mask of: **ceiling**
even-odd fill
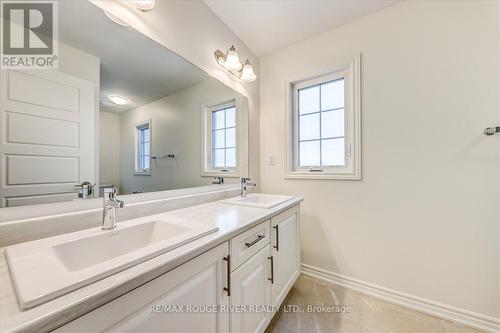
[[[59,5],[60,16],[59,23],[59,38],[64,43],[100,58],[101,68],[101,110],[120,113],[148,103],[186,88],[209,78],[207,74],[184,59],[157,43],[131,28],[118,25],[107,18],[102,10],[87,1],[61,1]],[[130,99],[131,103],[125,106],[119,106],[110,102],[108,96],[113,94],[125,96]]]
[[[259,57],[321,33],[333,28],[371,13],[398,2],[399,0],[273,0],[235,0],[231,1],[221,0],[203,0],[234,33]]]

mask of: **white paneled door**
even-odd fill
[[[73,189],[73,185],[87,181],[94,183],[96,179],[95,123],[96,119],[95,98],[95,87],[93,83],[58,71],[45,70],[17,71],[1,70],[0,138],[0,207],[4,207],[69,200],[78,197]]]

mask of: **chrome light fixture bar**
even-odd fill
[[[242,66],[239,56],[233,44],[225,53],[219,50],[215,51],[214,55],[218,64],[232,74],[244,82],[252,82],[256,80],[256,76],[254,72],[253,67],[248,58]]]

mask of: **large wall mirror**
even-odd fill
[[[76,200],[102,196],[104,188],[117,187],[120,195],[193,187],[211,184],[215,176],[223,176],[226,183],[237,182],[239,177],[248,175],[248,102],[247,98],[218,81],[168,49],[118,21],[87,1],[61,1],[59,5],[59,70],[2,70],[0,125],[2,142],[0,148],[0,206],[5,207]],[[95,186],[92,194],[88,184]]]

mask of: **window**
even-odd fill
[[[151,120],[136,124],[136,145],[135,150],[136,154],[135,161],[135,173],[140,174],[150,174],[151,146]]]
[[[360,179],[361,175],[360,164],[361,160],[360,151],[360,92],[359,56],[351,63],[327,74],[307,79],[297,80],[287,83],[289,103],[287,107],[287,149],[286,178],[345,179]]]
[[[237,167],[237,145],[238,141],[237,136],[237,113],[235,101],[231,101],[226,103],[210,107],[204,109],[205,136],[205,157],[203,174],[208,176],[217,173],[221,173],[232,174],[236,173]]]

